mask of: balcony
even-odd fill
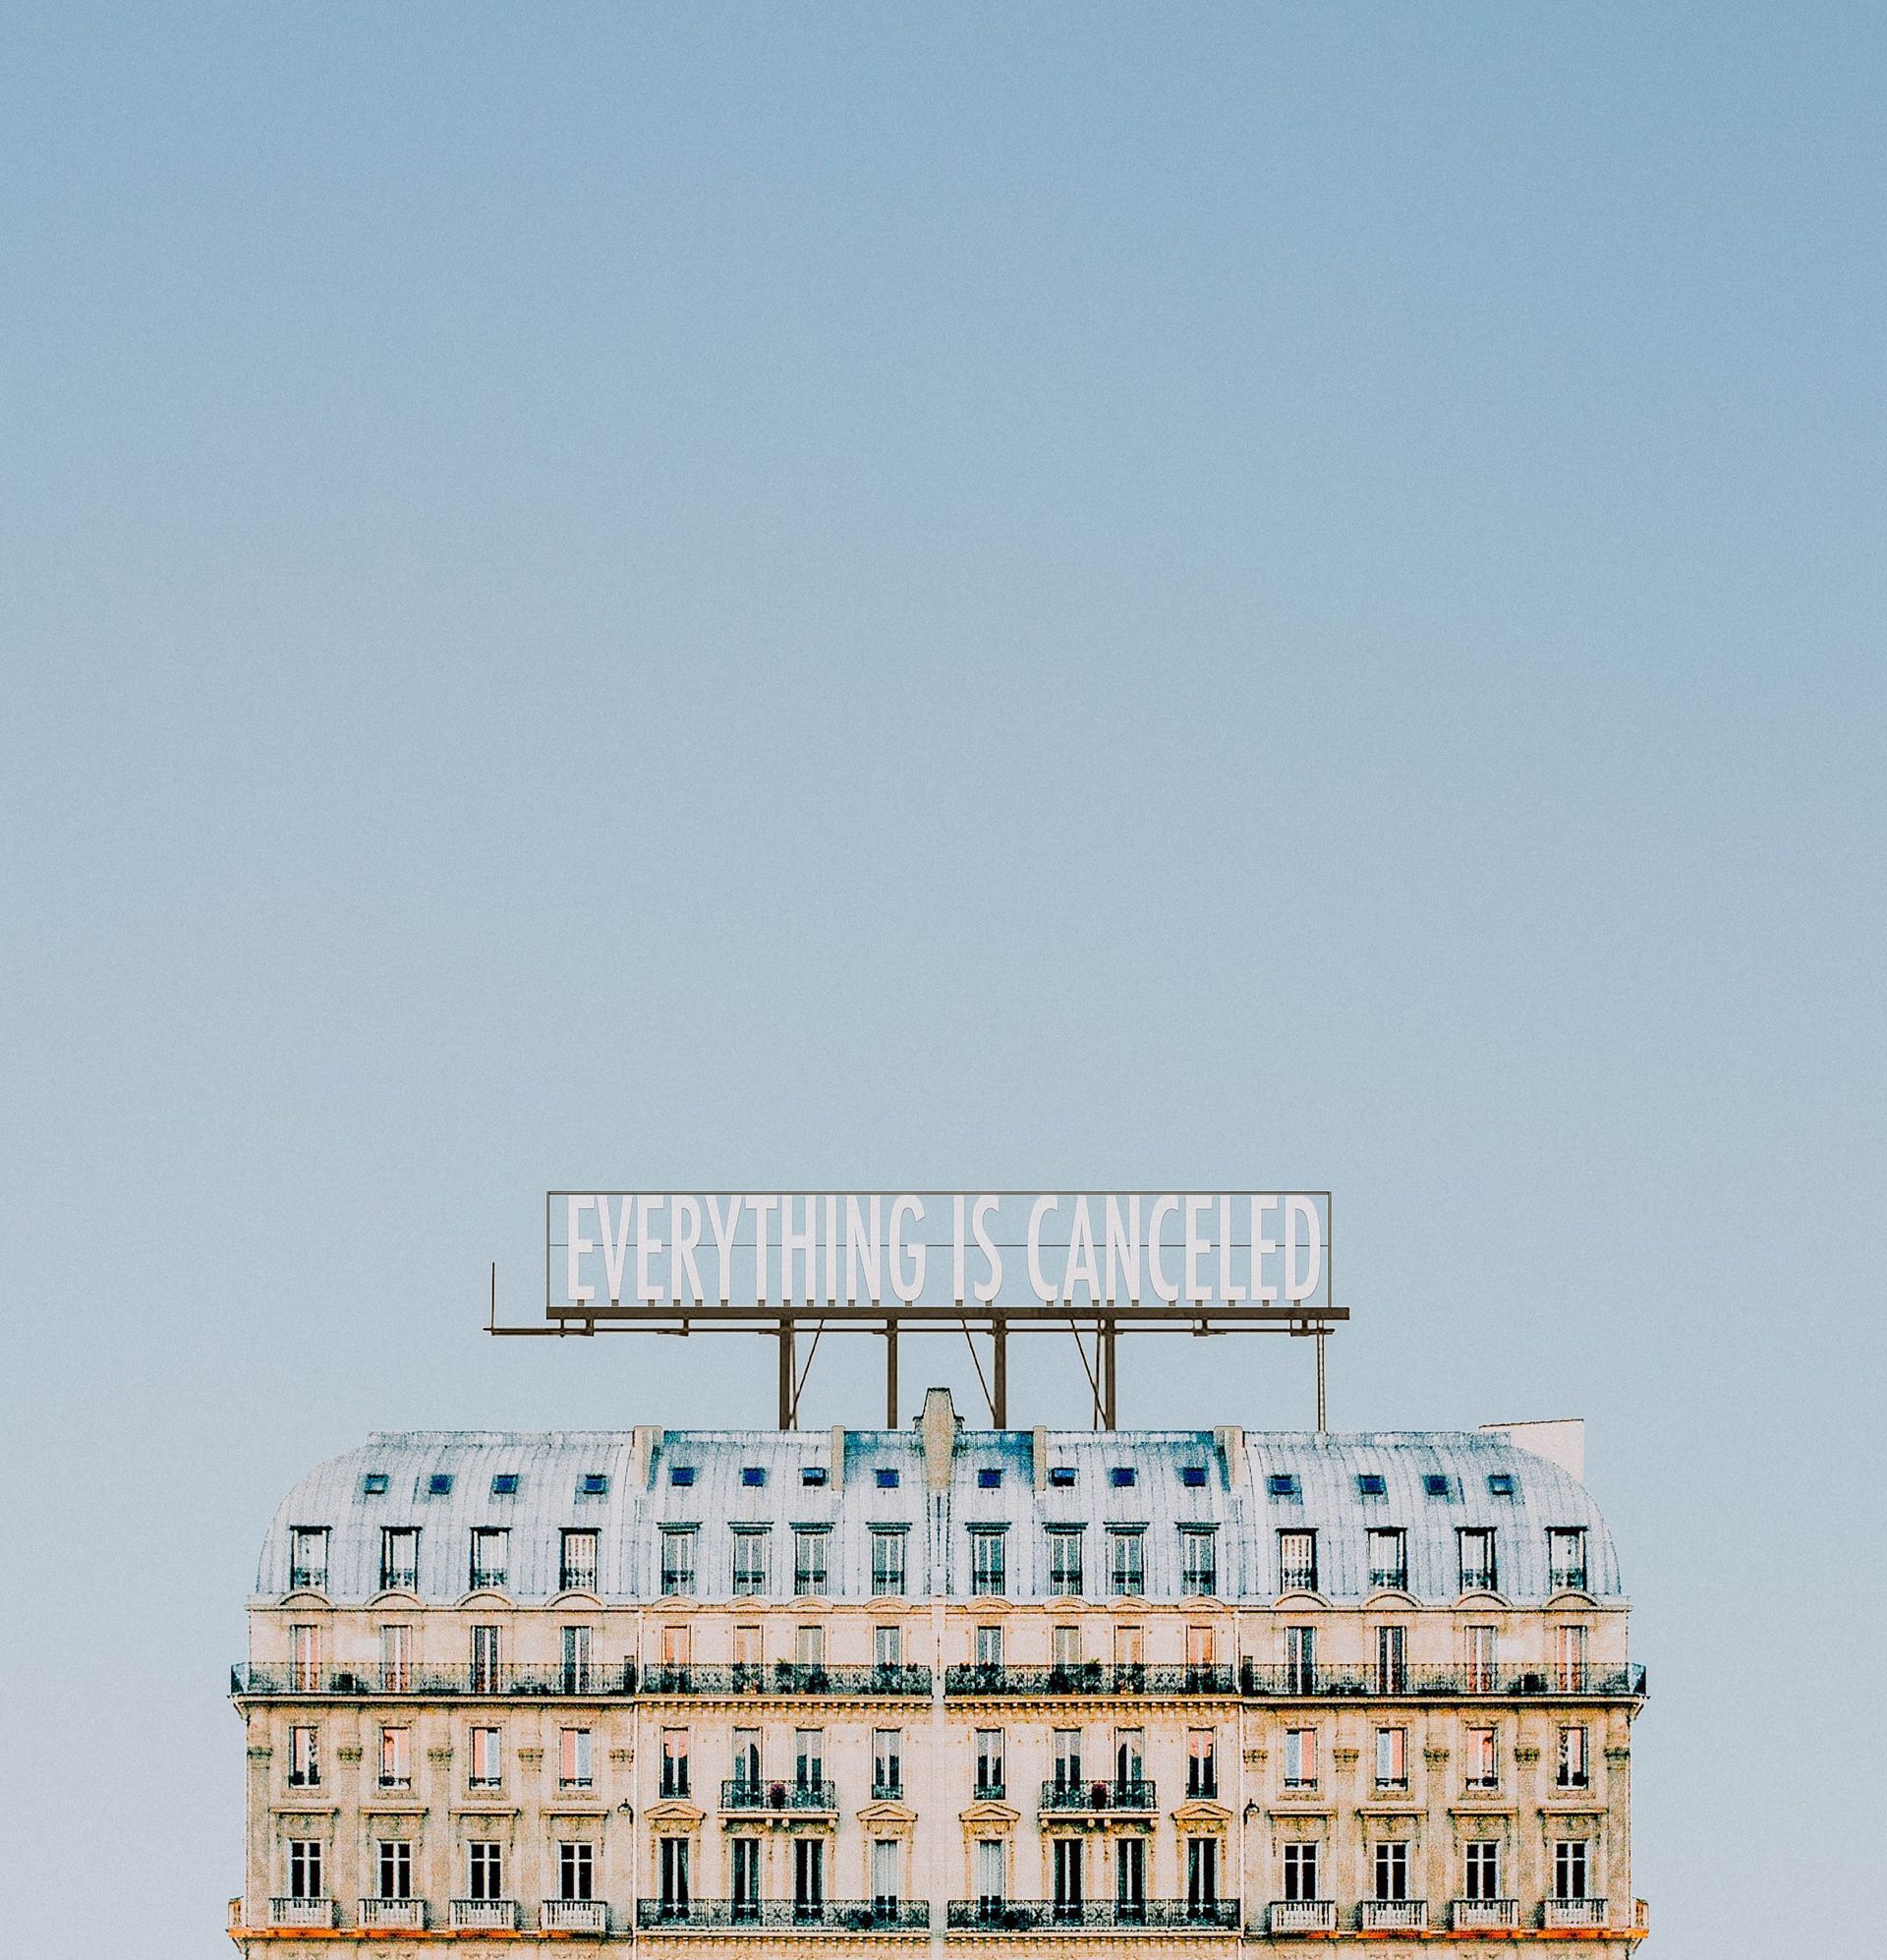
[[[1089,1662],[1066,1666],[951,1665],[945,1669],[945,1693],[947,1697],[995,1699],[1143,1696],[1164,1698],[1231,1697],[1238,1692],[1233,1670],[1229,1666],[1116,1665]]]
[[[1541,1927],[1549,1931],[1603,1929],[1607,1926],[1607,1900],[1602,1897],[1549,1899],[1542,1904]]]
[[[478,1900],[454,1899],[448,1905],[448,1927],[456,1932],[510,1932],[519,1930],[519,1906],[517,1901],[508,1899]]]
[[[779,1900],[746,1901],[699,1899],[678,1903],[644,1897],[637,1900],[636,1925],[642,1931],[664,1933],[716,1932],[755,1933],[923,1933],[929,1931],[931,1918],[928,1900],[829,1900],[813,1904]]]
[[[359,1900],[359,1925],[362,1931],[425,1931],[427,1923],[426,1901],[416,1898],[385,1898],[372,1897]]]
[[[835,1783],[824,1779],[754,1781],[730,1779],[720,1783],[720,1809],[723,1813],[746,1814],[786,1813],[837,1814]]]
[[[1401,1931],[1416,1933],[1425,1931],[1427,1927],[1427,1908],[1424,1900],[1376,1900],[1362,1902],[1358,1910],[1358,1931],[1387,1932]]]
[[[1236,1932],[1240,1920],[1240,1908],[1237,1900],[1220,1900],[1192,1903],[1182,1899],[1104,1900],[1064,1904],[1046,1901],[971,1899],[948,1901],[945,1926],[951,1931],[1029,1933],[1119,1931]]]
[[[274,1897],[269,1900],[269,1924],[272,1928],[332,1930],[338,1926],[337,1902],[331,1898]]]
[[[812,1665],[780,1661],[771,1666],[735,1664],[650,1665],[640,1678],[642,1695],[710,1698],[755,1696],[887,1698],[929,1697],[932,1691],[932,1669],[922,1665]]]
[[[1154,1781],[1146,1778],[1123,1779],[1049,1780],[1042,1785],[1040,1808],[1043,1813],[1095,1815],[1104,1814],[1148,1815],[1158,1810]]]
[[[230,1669],[231,1697],[301,1699],[320,1698],[443,1697],[545,1699],[570,1697],[597,1700],[632,1696],[638,1687],[635,1662],[626,1660],[614,1664],[566,1669],[558,1662],[446,1666],[411,1664],[382,1669],[376,1662],[338,1664],[313,1669],[286,1664],[237,1664]]]
[[[1371,1567],[1369,1575],[1370,1590],[1391,1589],[1406,1591],[1407,1587],[1407,1570],[1405,1566],[1390,1566],[1386,1567]]]
[[[1371,1665],[1264,1664],[1246,1660],[1238,1670],[1239,1692],[1246,1698],[1332,1699],[1400,1697],[1405,1699],[1559,1699],[1574,1697],[1609,1700],[1641,1699],[1646,1695],[1646,1671],[1642,1665],[1566,1668],[1556,1663],[1522,1661],[1490,1666],[1478,1664],[1410,1664],[1385,1671]]]
[[[1457,1899],[1452,1902],[1450,1930],[1457,1932],[1467,1931],[1511,1931],[1518,1928],[1518,1904],[1515,1899],[1488,1899],[1476,1900]]]
[[[551,1899],[542,1902],[540,1928],[544,1932],[606,1934],[608,1931],[608,1908],[603,1901]]]
[[[1337,1925],[1337,1906],[1332,1900],[1273,1901],[1268,1908],[1267,1932],[1273,1937],[1335,1932]]]

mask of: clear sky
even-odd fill
[[[1334,1187],[1349,1327],[1331,1349],[1334,1426],[1445,1426],[1581,1412],[1653,1684],[1635,1754],[1637,1890],[1653,1902],[1653,1959],[1878,1951],[1882,1604],[1882,336],[1887,14],[1867,5],[1297,6],[40,5],[15,15],[0,88],[7,564],[0,741],[0,1293],[5,1302],[5,1941],[39,1960],[86,1956],[130,1913],[147,1960],[224,1953],[223,1903],[240,1882],[242,1741],[223,1690],[263,1528],[288,1483],[372,1427],[771,1421],[772,1358],[759,1344],[494,1343],[481,1333],[490,1258],[508,1310],[530,1310],[545,1186]],[[1122,1420],[1295,1426],[1311,1416],[1302,1344],[1175,1342],[1128,1352]],[[1072,1352],[1019,1351],[1012,1419],[1081,1420]],[[810,1419],[878,1421],[875,1352],[820,1355]],[[911,1345],[904,1378],[974,1391],[962,1345]]]

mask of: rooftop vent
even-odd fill
[[[514,1472],[495,1473],[491,1480],[491,1495],[496,1496],[511,1496],[517,1494],[519,1487],[519,1474]]]
[[[1497,1497],[1510,1498],[1515,1494],[1515,1479],[1511,1473],[1500,1472],[1488,1474],[1487,1484],[1490,1495]]]
[[[1450,1479],[1445,1473],[1426,1473],[1423,1480],[1425,1493],[1428,1497],[1445,1499],[1449,1497],[1451,1489]]]
[[[428,1494],[433,1496],[447,1496],[452,1492],[454,1478],[450,1472],[432,1472],[428,1479]]]
[[[385,1495],[389,1487],[389,1478],[386,1472],[367,1472],[363,1479],[363,1494],[367,1496]]]
[[[886,1489],[898,1487],[900,1479],[899,1470],[892,1468],[878,1468],[875,1471],[875,1480],[877,1487]]]
[[[801,1481],[804,1486],[813,1487],[825,1486],[828,1482],[828,1471],[826,1467],[817,1465],[803,1465],[801,1469]]]
[[[600,1496],[607,1495],[609,1484],[607,1473],[596,1472],[583,1473],[579,1481],[578,1494],[582,1496]]]
[[[760,1487],[765,1485],[767,1480],[767,1471],[764,1466],[743,1466],[741,1472],[741,1484],[747,1487]]]
[[[1051,1466],[1049,1472],[1049,1482],[1053,1487],[1073,1487],[1077,1481],[1077,1471],[1073,1466]]]
[[[1111,1484],[1117,1488],[1133,1487],[1137,1482],[1137,1470],[1131,1466],[1117,1466],[1111,1469],[1110,1475]]]
[[[1189,1488],[1202,1488],[1206,1486],[1207,1476],[1205,1467],[1188,1465],[1181,1468],[1180,1478],[1183,1486]]]
[[[1358,1494],[1363,1497],[1381,1497],[1386,1495],[1386,1480],[1384,1475],[1380,1473],[1364,1472],[1357,1475]]]
[[[1000,1488],[1002,1481],[1002,1473],[1001,1468],[984,1468],[977,1470],[977,1483],[979,1488],[988,1489]]]
[[[1269,1474],[1267,1481],[1269,1495],[1273,1497],[1291,1497],[1299,1494],[1297,1477],[1294,1473],[1279,1472]]]
[[[697,1471],[695,1466],[671,1466],[669,1472],[669,1480],[672,1487],[690,1487],[695,1483]]]

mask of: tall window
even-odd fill
[[[1316,1693],[1316,1629],[1309,1626],[1290,1626],[1286,1628],[1286,1653],[1287,1693],[1299,1695]]]
[[[1383,1902],[1400,1902],[1408,1899],[1408,1844],[1401,1840],[1377,1841],[1374,1850],[1374,1898]]]
[[[1368,1534],[1369,1584],[1372,1588],[1407,1589],[1406,1536],[1403,1529],[1397,1528],[1371,1528]]]
[[[1464,1688],[1466,1693],[1484,1695],[1496,1692],[1497,1663],[1496,1644],[1496,1629],[1491,1626],[1469,1626],[1463,1629]]]
[[[1308,1788],[1316,1785],[1318,1778],[1318,1731],[1314,1728],[1292,1728],[1286,1731],[1285,1747],[1284,1782],[1286,1788]]]
[[[475,1901],[494,1901],[504,1898],[502,1846],[496,1841],[474,1841],[468,1844],[468,1898]]]
[[[763,1594],[767,1588],[767,1564],[768,1532],[763,1528],[736,1528],[733,1532],[732,1592],[739,1597]]]
[[[318,1729],[313,1725],[294,1726],[290,1732],[288,1782],[291,1787],[306,1788],[318,1787],[320,1781],[318,1742]]]
[[[1058,1790],[1070,1790],[1081,1784],[1081,1732],[1077,1729],[1056,1729],[1052,1737],[1054,1785]]]
[[[800,1836],[793,1839],[794,1859],[794,1904],[797,1912],[809,1913],[823,1905],[825,1896],[824,1875],[824,1839],[820,1837]]]
[[[1144,1775],[1144,1730],[1136,1727],[1116,1729],[1115,1737],[1115,1778],[1123,1791],[1140,1782]]]
[[[500,1631],[496,1625],[484,1624],[473,1626],[470,1631],[471,1648],[471,1688],[473,1693],[489,1694],[498,1692],[501,1685]]]
[[[696,1591],[696,1558],[697,1527],[663,1528],[661,1538],[660,1590],[663,1596],[691,1596]]]
[[[981,1667],[1001,1667],[1003,1657],[1002,1628],[999,1625],[980,1625],[975,1629],[974,1653],[976,1664]]]
[[[997,1530],[973,1529],[970,1534],[972,1557],[972,1592],[979,1595],[1002,1595],[1005,1590],[1004,1533]]]
[[[412,1898],[412,1850],[410,1842],[404,1839],[382,1839],[377,1841],[377,1896],[384,1900],[406,1900]]]
[[[1070,1672],[1080,1667],[1082,1660],[1080,1627],[1074,1624],[1058,1624],[1052,1629],[1051,1658],[1053,1667],[1059,1672]]]
[[[1490,1726],[1473,1726],[1465,1730],[1466,1784],[1469,1789],[1490,1790],[1499,1787],[1498,1730]]]
[[[569,1902],[591,1901],[594,1897],[594,1848],[588,1841],[561,1841],[558,1847],[558,1895],[561,1900]]]
[[[1459,1569],[1459,1588],[1463,1593],[1475,1590],[1497,1590],[1497,1577],[1495,1549],[1495,1531],[1484,1528],[1462,1528],[1458,1534]]]
[[[1048,1536],[1051,1592],[1058,1597],[1078,1597],[1083,1590],[1082,1533],[1079,1528],[1057,1528],[1050,1530]]]
[[[295,1528],[291,1533],[291,1557],[290,1589],[326,1590],[328,1579],[328,1531],[326,1528]]]
[[[1315,1841],[1287,1842],[1284,1848],[1284,1898],[1290,1902],[1315,1901],[1319,1895],[1319,1846]]]
[[[470,1585],[475,1590],[483,1588],[501,1589],[507,1585],[510,1530],[496,1528],[480,1528],[473,1530],[471,1537]]]
[[[321,1686],[321,1646],[319,1626],[308,1624],[295,1624],[290,1626],[290,1686],[295,1693],[318,1693]]]
[[[319,1899],[324,1897],[323,1845],[319,1839],[293,1839],[288,1843],[288,1892],[290,1897],[298,1899]]]
[[[1563,1900],[1584,1900],[1588,1895],[1588,1844],[1582,1839],[1554,1841],[1554,1897]]]
[[[566,1694],[587,1694],[592,1692],[592,1648],[593,1631],[588,1625],[563,1625],[560,1631],[562,1667],[561,1672],[562,1691]]]
[[[381,1589],[418,1592],[418,1571],[419,1529],[412,1528],[386,1528],[381,1530],[379,1585]]]
[[[1210,1528],[1188,1528],[1181,1530],[1182,1571],[1181,1576],[1181,1593],[1196,1596],[1212,1596],[1217,1590],[1216,1550],[1216,1531]]]
[[[1058,1909],[1070,1912],[1079,1908],[1083,1899],[1083,1844],[1079,1838],[1058,1836],[1051,1840],[1052,1856],[1053,1903]]]
[[[1588,1730],[1582,1725],[1569,1725],[1560,1727],[1557,1777],[1558,1788],[1584,1789],[1589,1784],[1588,1753]]]
[[[1110,1532],[1111,1572],[1111,1591],[1117,1596],[1141,1597],[1145,1595],[1144,1532],[1137,1528],[1114,1528]]]
[[[659,1780],[659,1795],[665,1798],[687,1797],[689,1793],[689,1731],[684,1728],[664,1728],[661,1733],[661,1751]]]
[[[1186,1795],[1190,1798],[1216,1798],[1218,1794],[1216,1756],[1216,1731],[1210,1728],[1188,1731]]]
[[[496,1726],[475,1726],[470,1731],[470,1761],[468,1781],[474,1788],[497,1788],[501,1782],[501,1731]]]
[[[1189,1675],[1195,1681],[1214,1667],[1216,1654],[1215,1629],[1210,1624],[1195,1624],[1187,1626],[1185,1638],[1185,1664]]]
[[[599,1552],[599,1532],[591,1529],[567,1529],[562,1532],[559,1577],[560,1589],[595,1591],[598,1585]]]
[[[1124,1912],[1138,1912],[1145,1904],[1145,1840],[1137,1836],[1123,1836],[1115,1840],[1115,1904]]]
[[[1004,1793],[1004,1737],[1001,1728],[978,1729],[975,1734],[976,1760],[974,1796],[979,1799],[1001,1799]]]
[[[902,1529],[875,1528],[872,1534],[872,1591],[875,1596],[900,1595],[906,1590],[905,1570],[906,1533]]]
[[[979,1901],[986,1911],[999,1907],[1005,1896],[1004,1874],[1004,1845],[1001,1839],[981,1839],[976,1844],[976,1878]]]
[[[824,1783],[824,1730],[815,1728],[795,1730],[795,1773],[797,1786],[802,1791],[819,1791]]]
[[[383,1725],[380,1730],[380,1753],[378,1784],[381,1789],[409,1789],[412,1781],[412,1729],[403,1725]]]
[[[902,1629],[897,1624],[881,1624],[874,1628],[874,1663],[876,1668],[882,1671],[901,1669],[903,1661]]]
[[[1390,1790],[1405,1790],[1408,1782],[1407,1759],[1407,1732],[1404,1727],[1379,1727],[1376,1731],[1375,1782],[1379,1788]]]
[[[690,1902],[689,1840],[681,1836],[664,1836],[658,1839],[658,1887],[661,1906],[670,1910],[685,1908]]]
[[[901,1731],[896,1729],[876,1729],[874,1733],[874,1758],[873,1795],[876,1800],[898,1798],[902,1793],[901,1760]]]
[[[565,1789],[588,1789],[594,1784],[594,1731],[587,1727],[567,1727],[560,1730],[559,1772],[559,1787]]]
[[[1583,1528],[1551,1528],[1548,1533],[1550,1585],[1552,1588],[1585,1590],[1587,1586],[1586,1533]]]
[[[828,1559],[829,1532],[823,1528],[797,1528],[794,1533],[795,1549],[795,1594],[801,1596],[825,1595],[829,1589]]]
[[[384,1624],[379,1629],[379,1687],[383,1693],[408,1693],[411,1685],[412,1629],[407,1624]]]
[[[1556,1634],[1556,1670],[1558,1691],[1564,1693],[1584,1693],[1587,1688],[1587,1629],[1582,1625],[1566,1625],[1558,1628]]]
[[[1318,1588],[1317,1543],[1315,1531],[1290,1530],[1278,1532],[1279,1546],[1280,1591],[1304,1590],[1315,1592]]]
[[[735,1668],[749,1685],[757,1685],[757,1675],[764,1663],[764,1643],[762,1627],[756,1624],[737,1624],[733,1630],[732,1660]],[[685,1662],[687,1651],[684,1643],[681,1659]],[[669,1631],[685,1633],[686,1629],[674,1629]],[[670,1656],[664,1650],[664,1661]]]
[[[1376,1629],[1376,1693],[1380,1695],[1400,1695],[1406,1692],[1407,1684],[1405,1660],[1405,1628],[1401,1625],[1383,1625]]]
[[[1464,1877],[1463,1896],[1470,1901],[1489,1901],[1501,1898],[1501,1848],[1499,1840],[1472,1840],[1464,1846]]]
[[[895,1911],[898,1900],[898,1845],[895,1839],[875,1839],[870,1847],[872,1902],[879,1913],[887,1914]]]
[[[1186,1875],[1186,1900],[1189,1911],[1199,1912],[1216,1906],[1219,1894],[1219,1863],[1220,1845],[1217,1836],[1199,1834],[1187,1837]]]
[[[815,1669],[823,1667],[826,1659],[825,1629],[821,1623],[799,1625],[795,1631],[795,1662],[801,1669]]]
[[[761,1845],[758,1837],[741,1835],[731,1838],[730,1892],[734,1918],[753,1919],[759,1917]]]
[[[745,1792],[757,1791],[762,1782],[762,1731],[757,1728],[736,1728],[733,1732],[733,1742],[731,1761],[731,1777],[736,1788]]]

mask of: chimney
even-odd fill
[[[947,1490],[950,1484],[958,1421],[948,1388],[932,1387],[926,1393],[919,1424],[925,1463],[926,1487],[933,1492]]]

